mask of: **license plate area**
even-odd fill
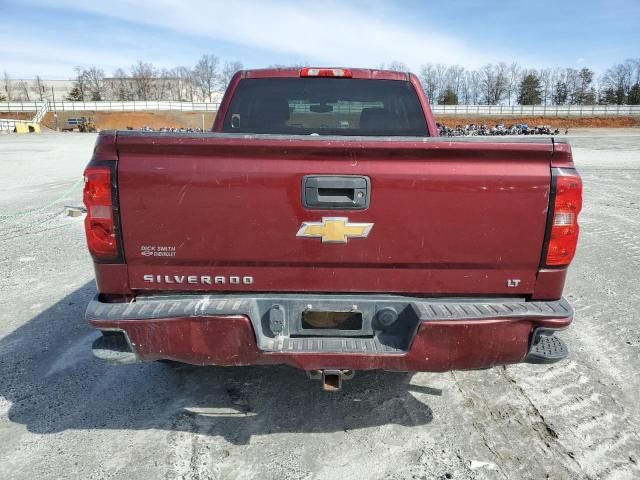
[[[303,330],[314,329],[318,329],[325,330],[329,329],[358,331],[362,330],[363,322],[363,317],[362,312],[338,312],[316,311],[302,311],[301,325]]]
[[[313,305],[302,305],[291,312],[290,323],[290,337],[374,337],[371,321],[373,314],[373,306],[356,305],[338,302],[324,302]]]

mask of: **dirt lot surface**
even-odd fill
[[[36,112],[0,112],[0,119],[4,119],[25,120],[32,120]]]
[[[61,129],[66,123],[67,118],[74,118],[83,116],[93,118],[98,129],[125,129],[129,127],[137,129],[147,126],[156,129],[165,127],[178,128],[202,128],[203,114],[205,129],[210,129],[216,113],[167,111],[153,112],[99,112],[67,111],[58,113],[58,125]],[[436,115],[436,120],[450,127],[469,124],[482,124],[493,125],[501,123],[509,125],[524,123],[530,126],[547,125],[560,129],[591,128],[625,128],[640,127],[640,117],[522,117],[476,116]],[[0,118],[9,118],[32,119],[35,112],[16,112],[4,114],[0,112]],[[56,124],[53,113],[49,112],[45,117],[43,123],[46,127],[55,130]]]
[[[434,374],[360,373],[337,394],[326,394],[302,372],[286,367],[226,368],[174,368],[158,363],[115,367],[94,360],[89,348],[96,335],[83,321],[84,307],[95,292],[90,259],[85,251],[82,219],[63,216],[63,206],[81,204],[80,176],[96,136],[87,134],[4,135],[0,140],[0,479],[346,479],[640,479],[640,375],[640,129],[630,130],[572,131],[575,158],[586,183],[580,250],[570,272],[566,293],[577,311],[573,326],[562,334],[572,352],[569,360],[552,366],[519,365],[480,371]]]

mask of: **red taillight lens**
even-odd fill
[[[300,77],[334,77],[351,78],[352,76],[351,70],[342,68],[304,68],[300,70]]]
[[[579,233],[578,216],[582,207],[582,181],[575,170],[563,169],[556,169],[553,176],[555,184],[555,195],[551,213],[545,262],[547,266],[562,266],[569,265],[575,255]]]
[[[85,221],[85,229],[89,251],[96,260],[114,260],[118,258],[119,254],[113,208],[111,181],[111,169],[107,167],[98,167],[90,166],[85,169],[84,178],[85,182],[83,193],[83,200],[88,212]]]

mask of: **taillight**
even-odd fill
[[[85,221],[85,231],[89,250],[94,259],[104,261],[116,261],[119,257],[118,239],[114,211],[112,185],[112,169],[107,166],[90,166],[85,169],[84,178],[83,200],[87,210]]]
[[[352,76],[351,70],[342,68],[304,68],[300,70],[300,77],[336,77],[351,78]]]
[[[555,168],[553,172],[552,202],[548,226],[545,259],[545,265],[550,266],[564,266],[569,265],[575,255],[579,233],[578,216],[582,207],[582,181],[576,170],[571,169]]]

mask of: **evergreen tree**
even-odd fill
[[[446,90],[441,96],[438,101],[439,104],[444,105],[458,105],[459,101],[458,96],[453,89],[449,88],[446,89]]]
[[[523,78],[520,84],[518,99],[518,103],[522,105],[538,105],[542,103],[540,80],[535,73],[528,73]]]
[[[572,96],[573,98],[572,104],[590,105],[595,103],[595,91],[592,86],[594,72],[587,68],[582,68],[578,74],[576,89]]]
[[[599,102],[599,103],[603,105],[609,105],[614,104],[616,103],[615,98],[615,92],[613,88],[607,88],[603,90],[602,91],[600,95]]]
[[[562,81],[558,81],[556,84],[555,92],[553,96],[553,100],[554,104],[558,105],[562,105],[566,103],[568,99],[568,87],[566,82]]]
[[[72,101],[84,101],[84,98],[79,87],[75,86],[70,90],[69,96],[68,94],[67,99],[67,100]]]
[[[640,105],[640,83],[635,83],[631,88],[628,95],[627,102],[630,105]]]
[[[627,100],[624,87],[620,86],[614,90],[615,94],[615,104],[619,105],[623,105],[628,102],[627,101]]]

